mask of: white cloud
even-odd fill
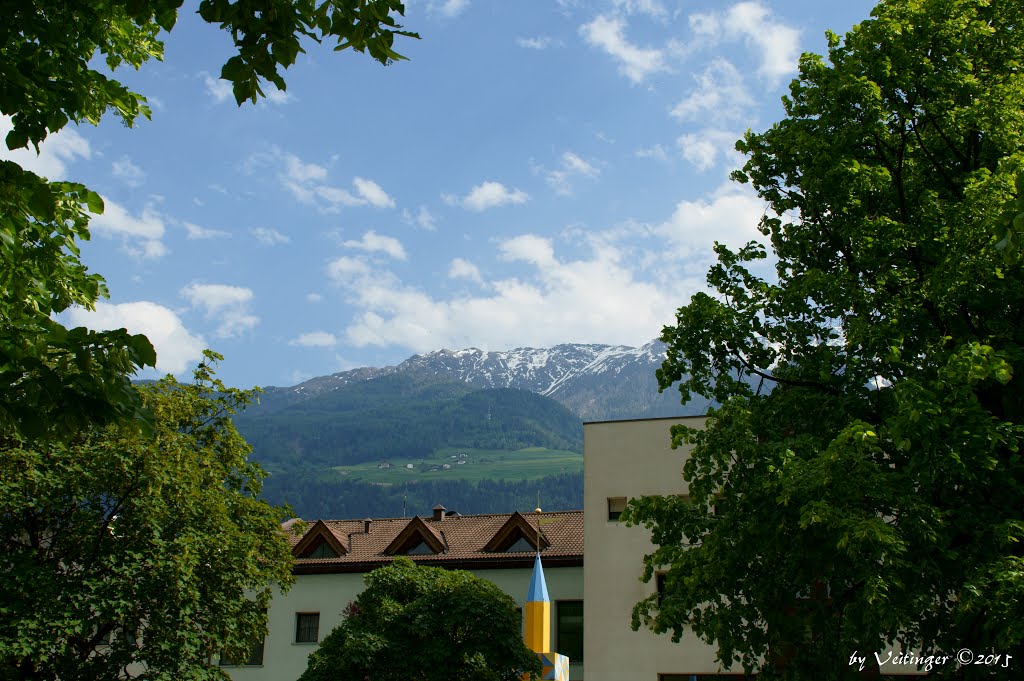
[[[214,335],[221,338],[234,337],[254,327],[260,319],[250,313],[249,306],[253,298],[253,291],[247,288],[221,284],[203,284],[193,283],[181,289],[179,294],[188,300],[193,308],[201,310],[207,320],[216,320],[218,324]]]
[[[121,238],[123,250],[131,255],[148,259],[154,259],[167,255],[167,250],[162,241],[165,230],[163,218],[150,206],[144,207],[140,215],[131,215],[124,207],[104,196],[104,212],[100,215],[93,215],[90,221],[90,229],[96,234],[109,238]]]
[[[80,158],[88,159],[92,157],[89,142],[77,132],[75,128],[69,125],[56,133],[50,134],[40,145],[38,155],[30,143],[28,148],[9,150],[3,141],[13,128],[12,119],[5,115],[0,115],[0,160],[8,160],[17,163],[24,169],[51,180],[67,179],[67,165]]]
[[[785,25],[771,19],[769,10],[758,2],[742,2],[730,8],[726,19],[731,31],[739,32],[760,48],[762,56],[760,72],[771,79],[777,79],[796,71],[799,57],[799,30]]]
[[[666,151],[660,144],[656,144],[652,147],[639,149],[635,152],[635,156],[639,158],[652,158],[661,161],[668,161],[668,156]]]
[[[600,15],[591,22],[580,27],[580,31],[587,43],[602,50],[619,61],[619,70],[635,84],[644,81],[649,75],[666,69],[665,58],[662,50],[647,48],[641,48],[629,42],[624,35],[625,22],[622,18]]]
[[[414,214],[407,209],[403,209],[402,214],[403,219],[407,224],[411,224],[428,231],[436,231],[436,219],[425,206],[420,206],[417,212]]]
[[[530,234],[526,234],[507,240],[500,244],[500,249],[502,258],[509,261],[521,261],[541,267],[551,266],[555,264],[554,251],[550,239]]]
[[[122,156],[119,160],[115,161],[112,165],[112,171],[115,176],[130,187],[136,187],[142,184],[145,178],[145,174],[143,170],[137,166],[126,156]]]
[[[535,37],[523,38],[521,37],[516,40],[517,44],[521,47],[526,49],[543,50],[561,43],[548,36],[537,36]]]
[[[615,7],[629,14],[639,13],[648,15],[652,17],[661,19],[667,17],[668,14],[664,6],[656,0],[612,0]]]
[[[129,332],[145,334],[153,344],[157,352],[157,371],[181,374],[197,361],[201,360],[206,341],[187,330],[179,318],[172,310],[152,302],[141,301],[132,303],[113,304],[102,302],[97,303],[94,312],[74,307],[66,313],[72,326],[84,326],[96,330],[126,328]]]
[[[469,210],[480,212],[492,208],[508,204],[516,205],[525,203],[529,198],[527,194],[517,189],[510,190],[501,183],[493,181],[486,181],[478,185],[474,186],[466,196],[460,199],[449,195],[442,195],[443,199],[451,205],[460,205]]]
[[[316,185],[310,189],[301,186],[297,191],[294,187],[288,186],[298,198],[306,202],[312,203],[311,197],[315,196],[323,199],[330,205],[325,208],[330,211],[336,211],[339,206],[350,207],[364,205],[366,202],[345,189],[326,185]]]
[[[483,283],[481,274],[477,266],[467,260],[460,258],[456,258],[452,260],[449,268],[448,277],[452,279],[468,279],[479,284]]]
[[[735,142],[742,136],[738,133],[712,129],[705,129],[698,133],[688,133],[678,137],[678,143],[684,158],[696,167],[698,171],[702,172],[716,166],[721,159],[729,160],[734,167],[742,164],[742,157],[735,149]]]
[[[571,180],[575,177],[595,178],[600,174],[600,170],[571,151],[566,151],[561,157],[559,167],[553,170],[539,169],[545,176],[546,181],[558,195],[566,196],[571,195],[573,189]]]
[[[292,154],[285,153],[280,155],[284,163],[284,173],[287,178],[292,181],[301,184],[323,181],[327,178],[327,169],[317,164],[311,163],[306,163],[296,156]]]
[[[382,252],[393,258],[400,260],[406,260],[407,256],[405,251],[400,241],[396,238],[380,235],[371,230],[364,234],[361,240],[349,240],[344,242],[343,246],[369,252]]]
[[[268,84],[263,87],[265,93],[265,97],[263,101],[276,105],[282,105],[288,103],[292,98],[290,94],[283,90],[276,89],[276,85],[274,88],[270,88]]]
[[[184,222],[183,224],[186,230],[186,237],[190,240],[203,240],[217,238],[228,237],[232,236],[229,232],[222,230],[206,228],[190,222]]]
[[[698,84],[696,89],[687,94],[671,111],[671,115],[682,120],[695,120],[703,114],[709,114],[717,120],[725,119],[732,120],[749,118],[747,110],[756,103],[745,87],[742,76],[732,63],[723,58],[715,58],[702,74],[695,76]]]
[[[332,261],[328,264],[327,271],[328,275],[336,284],[345,285],[368,275],[370,271],[369,265],[360,259],[347,256],[342,256]]]
[[[327,266],[328,276],[357,310],[339,340],[358,346],[393,346],[416,352],[445,347],[481,347],[495,349],[523,346],[541,347],[559,342],[601,342],[637,345],[655,337],[664,324],[672,322],[676,308],[698,290],[706,290],[705,273],[715,258],[712,247],[715,240],[737,247],[761,237],[756,228],[766,207],[749,187],[736,187],[730,183],[701,199],[680,201],[663,221],[651,223],[626,222],[604,231],[566,229],[562,237],[578,241],[566,248],[546,235],[527,233],[496,242],[496,256],[507,264],[503,278],[485,281],[475,263],[458,257],[449,262],[448,278],[478,283],[479,288],[452,287],[450,294],[437,294],[402,280],[393,270],[365,256],[337,258]]]
[[[445,16],[450,18],[458,15],[469,6],[469,0],[444,0],[439,4],[434,6],[438,12]]]
[[[688,21],[691,29],[696,35],[717,38],[722,30],[721,21],[719,15],[713,14],[698,14],[689,15]]]
[[[760,65],[757,73],[773,82],[796,71],[799,57],[799,30],[774,20],[769,9],[759,2],[747,1],[735,4],[723,12],[691,15],[690,27],[696,34],[713,42],[720,40],[743,40],[760,52]]]
[[[313,292],[306,295],[305,298],[308,302],[314,303],[318,303],[322,301],[322,295],[318,293]]]
[[[246,163],[252,173],[254,166],[267,164],[276,165],[278,172],[278,178],[286,189],[299,201],[318,205],[324,212],[335,212],[341,207],[349,207],[370,205],[379,208],[391,208],[395,206],[395,201],[377,182],[360,177],[353,178],[352,183],[354,192],[328,183],[328,171],[326,167],[315,163],[308,163],[293,154],[275,149],[268,153],[254,154]]]
[[[664,251],[666,256],[676,260],[694,260],[710,263],[714,258],[712,247],[714,241],[726,244],[733,248],[739,248],[751,240],[764,241],[764,237],[756,229],[766,210],[764,202],[749,188],[730,183],[722,186],[710,199],[693,201],[685,200],[679,202],[669,219],[653,228],[653,233],[665,240],[667,247]]]
[[[375,182],[358,177],[353,179],[353,183],[359,196],[367,203],[376,207],[395,207],[395,201]]]
[[[202,71],[201,75],[208,94],[212,96],[215,101],[219,103],[226,101],[233,97],[232,85],[229,81],[218,78],[214,78],[211,74]]]
[[[316,331],[303,334],[289,341],[289,345],[307,347],[332,347],[337,344],[337,340],[334,334],[322,331]]]
[[[275,229],[259,227],[251,230],[254,237],[261,243],[269,246],[273,246],[290,242],[290,238],[286,235]]]
[[[440,347],[464,347],[468,345],[498,348],[522,345],[542,346],[565,342],[642,343],[656,336],[661,326],[672,318],[680,290],[637,280],[617,249],[606,247],[594,248],[590,257],[564,261],[555,257],[550,241],[535,235],[522,235],[499,245],[505,257],[530,263],[520,277],[500,280],[488,286],[486,295],[471,296],[461,295],[448,300],[438,299],[417,288],[403,283],[391,272],[349,262],[344,266],[344,277],[335,278],[354,306],[363,309],[346,329],[346,340],[357,346],[399,346],[419,353]],[[464,276],[471,276],[472,266],[464,262],[452,266]]]

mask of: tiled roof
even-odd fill
[[[477,568],[531,566],[535,551],[507,552],[486,551],[485,547],[509,521],[513,514],[457,515],[446,515],[443,520],[419,516],[419,522],[412,525],[425,528],[444,545],[444,551],[434,554],[427,553],[407,556],[418,563]],[[319,524],[308,520],[304,536],[287,532],[293,549],[301,542],[307,547],[313,543],[303,540],[309,533],[327,530],[348,550],[345,554],[334,558],[297,558],[295,573],[324,572],[362,572],[390,562],[395,556],[385,552],[412,522],[413,518],[385,518],[362,520],[326,520]],[[546,544],[541,554],[546,565],[583,565],[583,511],[565,511],[522,514],[532,531],[539,527]],[[284,525],[286,530],[293,526],[294,520]],[[369,532],[365,529],[369,521]]]

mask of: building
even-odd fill
[[[654,550],[649,531],[642,527],[627,527],[617,521],[629,498],[657,495],[684,495],[689,492],[681,471],[691,448],[685,445],[671,450],[670,427],[677,423],[700,429],[704,427],[705,416],[584,423],[584,538],[587,554],[584,576],[584,662],[588,681],[721,681],[745,678],[740,667],[725,673],[715,661],[715,649],[693,636],[684,636],[679,643],[673,643],[670,635],[657,635],[645,627],[635,632],[630,628],[633,605],[656,592],[658,580],[642,583],[643,557]],[[923,674],[904,664],[885,663],[879,670],[884,678],[914,678]]]
[[[317,645],[342,620],[342,610],[364,589],[363,575],[403,554],[420,564],[467,570],[494,583],[523,607],[529,590],[538,543],[550,600],[550,629],[556,650],[571,658],[570,679],[583,679],[583,512],[577,511],[531,514],[461,515],[437,505],[429,517],[327,521],[321,520],[308,524],[302,535],[292,534],[296,581],[290,592],[273,598],[268,614],[268,635],[244,664],[221,664],[234,681],[294,681],[305,671],[307,658]]]
[[[687,494],[686,484],[682,477],[682,468],[687,452],[683,448],[671,450],[669,429],[674,424],[684,422],[694,427],[703,427],[704,417],[694,417],[584,423],[584,539],[587,552],[587,566],[584,575],[584,665],[587,670],[587,681],[701,681],[703,675],[724,674],[715,660],[715,649],[691,637],[684,637],[680,643],[673,643],[670,636],[658,635],[644,628],[634,632],[631,628],[632,606],[655,592],[656,580],[642,583],[643,556],[653,551],[648,531],[641,527],[627,527],[617,521],[629,498],[653,495]]]

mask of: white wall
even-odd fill
[[[299,575],[290,592],[273,598],[268,614],[269,633],[264,644],[264,664],[260,667],[224,667],[234,681],[294,681],[305,671],[307,656],[317,648],[316,644],[294,643],[296,612],[320,612],[319,636],[321,640],[342,621],[341,611],[364,589],[363,574]],[[578,600],[583,598],[583,567],[566,568],[545,568],[545,576],[552,603],[552,617],[551,630],[554,638],[555,629],[555,600]],[[521,608],[527,594],[532,568],[532,560],[526,568],[518,569],[474,570],[474,574],[491,581],[514,598]],[[573,666],[571,679],[582,679],[582,666]]]

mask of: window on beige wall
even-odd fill
[[[220,666],[259,666],[263,665],[264,651],[264,638],[262,637],[253,642],[248,655],[242,662],[236,662],[230,659],[231,658],[222,652],[219,662]]]
[[[608,505],[608,521],[618,521],[621,514],[624,510],[627,502],[627,497],[611,497],[607,499]]]
[[[296,632],[295,641],[298,643],[314,643],[318,642],[319,618],[319,612],[315,613],[296,613]]]

